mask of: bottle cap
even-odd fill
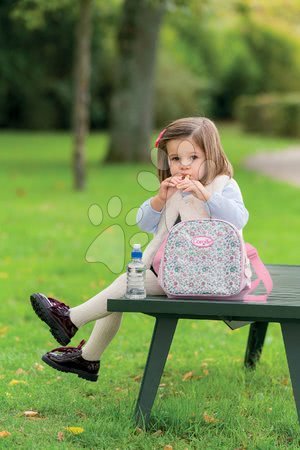
[[[142,255],[141,244],[134,244],[133,249],[131,253],[131,257],[134,258],[142,258]]]

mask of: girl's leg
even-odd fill
[[[78,328],[91,321],[103,318],[111,313],[107,311],[107,298],[121,298],[125,294],[126,290],[126,273],[124,273],[114,280],[113,283],[90,299],[76,307],[70,309],[70,319],[76,326]]]
[[[116,334],[120,326],[122,317],[122,313],[114,312],[102,318],[97,320],[94,327],[89,339],[82,349],[82,356],[85,360],[92,361],[99,361],[102,354],[113,338]]]
[[[123,314],[118,312],[110,313],[106,312],[107,316],[97,320],[91,335],[89,339],[82,350],[82,357],[89,361],[95,361],[99,360],[102,354],[117,332],[120,326],[122,315]],[[154,295],[163,295],[164,292],[158,283],[157,278],[151,270],[147,270],[145,284],[147,294]],[[103,297],[97,297],[105,292],[103,290],[102,292],[87,302],[80,306],[84,307],[88,302],[88,309],[93,310],[88,313],[90,318],[93,313],[95,307],[97,310],[98,300],[102,309]],[[125,276],[125,283],[123,286],[123,291],[120,295],[116,295],[114,292],[110,293],[106,293],[106,298],[109,296],[121,297],[126,291],[126,274],[122,274],[118,279]],[[120,283],[117,284],[119,290]],[[108,287],[111,288],[114,283]]]
[[[124,273],[117,278],[116,278],[112,284],[86,302],[76,307],[70,309],[70,319],[76,326],[78,328],[91,321],[103,318],[111,313],[107,311],[107,298],[121,298],[126,292],[126,273]],[[145,286],[147,294],[157,295],[164,294],[164,292],[158,283],[157,278],[153,272],[150,269],[146,270],[145,282]]]

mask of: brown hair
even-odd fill
[[[218,175],[224,174],[233,177],[233,169],[222,147],[218,131],[214,123],[209,119],[202,117],[192,117],[190,118],[184,118],[176,120],[171,123],[166,127],[164,132],[158,143],[158,152],[157,159],[158,175],[160,182],[171,176],[168,160],[167,145],[168,141],[175,139],[191,138],[205,153],[206,169],[203,178],[200,180],[203,185],[208,185]]]

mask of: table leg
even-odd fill
[[[286,354],[289,368],[290,375],[293,391],[298,416],[298,420],[300,423],[300,381],[299,383],[300,375],[300,360],[299,356],[300,342],[300,323],[286,322],[281,324],[281,328],[284,341]]]
[[[261,355],[262,350],[267,329],[268,325],[268,322],[253,322],[250,326],[247,345],[244,362],[245,367],[250,368],[255,368],[256,364],[259,360]]]
[[[176,318],[157,316],[149,351],[146,365],[135,410],[135,419],[137,424],[147,424],[149,420],[152,406],[153,405],[160,381],[176,327],[178,319]]]

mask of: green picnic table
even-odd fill
[[[113,299],[107,299],[107,309],[112,312],[140,312],[152,316],[156,319],[146,365],[134,414],[137,424],[147,424],[149,420],[151,411],[175,331],[178,319],[242,321],[251,322],[245,356],[244,365],[248,368],[254,368],[261,354],[269,321],[280,323],[283,337],[295,402],[300,422],[300,282],[300,265],[266,265],[273,279],[273,289],[266,302],[245,302],[241,300],[215,300],[169,299],[165,296],[147,296],[145,300]],[[261,293],[259,287],[255,293]]]

